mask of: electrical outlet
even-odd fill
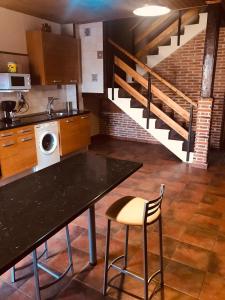
[[[98,74],[92,74],[92,82],[97,82],[98,80]]]
[[[103,51],[97,51],[97,59],[103,59]]]
[[[84,34],[87,38],[87,36],[91,36],[91,29],[89,28],[85,28],[84,30]]]

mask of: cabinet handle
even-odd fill
[[[76,83],[76,80],[70,80],[71,83]]]
[[[23,138],[22,137],[21,142],[25,142],[30,141],[33,139],[31,138]]]
[[[81,119],[86,119],[90,117],[87,116],[81,116]]]
[[[66,123],[72,123],[74,121],[72,120],[66,120]]]
[[[19,133],[27,133],[32,132],[32,129],[27,129],[23,130],[20,130]]]
[[[63,81],[59,80],[54,80],[51,82],[56,83],[61,83]]]
[[[2,144],[2,147],[9,147],[15,145],[15,142],[11,142],[11,143]]]
[[[6,137],[13,136],[15,134],[13,133],[4,133],[6,134],[1,134],[1,137]]]

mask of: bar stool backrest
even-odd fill
[[[164,193],[165,189],[165,185],[163,184],[161,184],[160,189],[160,196],[157,198],[153,200],[149,200],[149,201],[145,203],[144,212],[143,219],[144,217],[143,223],[146,224],[147,224],[147,219],[154,214],[159,210],[161,209],[161,206]]]

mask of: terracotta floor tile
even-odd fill
[[[182,221],[178,221],[173,219],[171,215],[170,217],[164,217],[163,220],[163,235],[174,239],[179,240],[184,231],[186,227],[186,226],[183,220]]]
[[[221,300],[225,299],[225,278],[223,277],[221,277],[215,274],[208,273],[205,278],[204,284],[200,295],[200,300]]]
[[[205,275],[205,272],[190,267],[174,261],[170,261],[166,268],[165,273],[165,283],[166,285],[175,289],[181,292],[191,296],[197,299],[200,293]]]
[[[225,208],[225,197],[219,196],[214,194],[206,193],[205,194],[203,197],[202,202],[203,203],[210,205],[213,205],[213,209],[217,210],[222,211],[224,212]]]
[[[170,288],[166,286],[165,286],[163,290],[159,291],[154,297],[153,300],[197,300],[197,298],[194,298],[190,296],[180,292],[174,289]]]
[[[206,230],[193,225],[188,225],[190,226],[187,226],[184,232],[181,236],[180,239],[180,241],[203,248],[208,250],[212,250],[214,246],[216,240],[216,236],[215,231]]]
[[[221,276],[225,276],[225,253],[223,254],[218,254],[214,252],[212,252],[209,264],[209,269],[208,267],[209,272],[214,273]]]
[[[209,264],[211,257],[211,252],[207,250],[191,245],[184,243],[179,243],[179,244],[176,248],[174,255],[173,254],[172,259],[179,262],[191,267],[195,268],[199,270],[206,271],[208,270]]]
[[[14,288],[6,283],[0,280],[0,300],[30,300],[31,298],[26,295],[18,290],[19,289]]]
[[[220,225],[220,221],[217,219],[206,216],[201,215],[196,213],[196,214],[192,215],[194,216],[190,219],[190,224],[201,228],[204,229],[214,231],[216,234],[216,231],[218,231]]]
[[[69,285],[66,289],[66,290],[61,293],[56,299],[67,300],[112,300],[112,298],[108,297],[110,296],[104,297],[101,292],[94,289],[74,279]]]
[[[214,245],[213,251],[217,253],[218,254],[223,254],[221,255],[225,254],[225,235],[221,235],[220,233],[217,237],[216,241]]]

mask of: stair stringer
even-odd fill
[[[184,142],[182,141],[169,139],[169,134],[170,130],[168,129],[159,129],[155,128],[156,119],[150,119],[149,129],[146,128],[146,118],[143,118],[143,108],[131,108],[130,106],[131,98],[120,98],[118,95],[119,89],[117,88],[114,89],[114,100],[112,100],[112,90],[110,87],[108,90],[108,98],[124,112],[138,124],[169,150],[181,160],[186,163],[186,158],[187,152],[182,150],[182,147]],[[193,156],[194,156],[193,152],[190,152],[190,159],[188,163],[192,163],[193,161]]]

